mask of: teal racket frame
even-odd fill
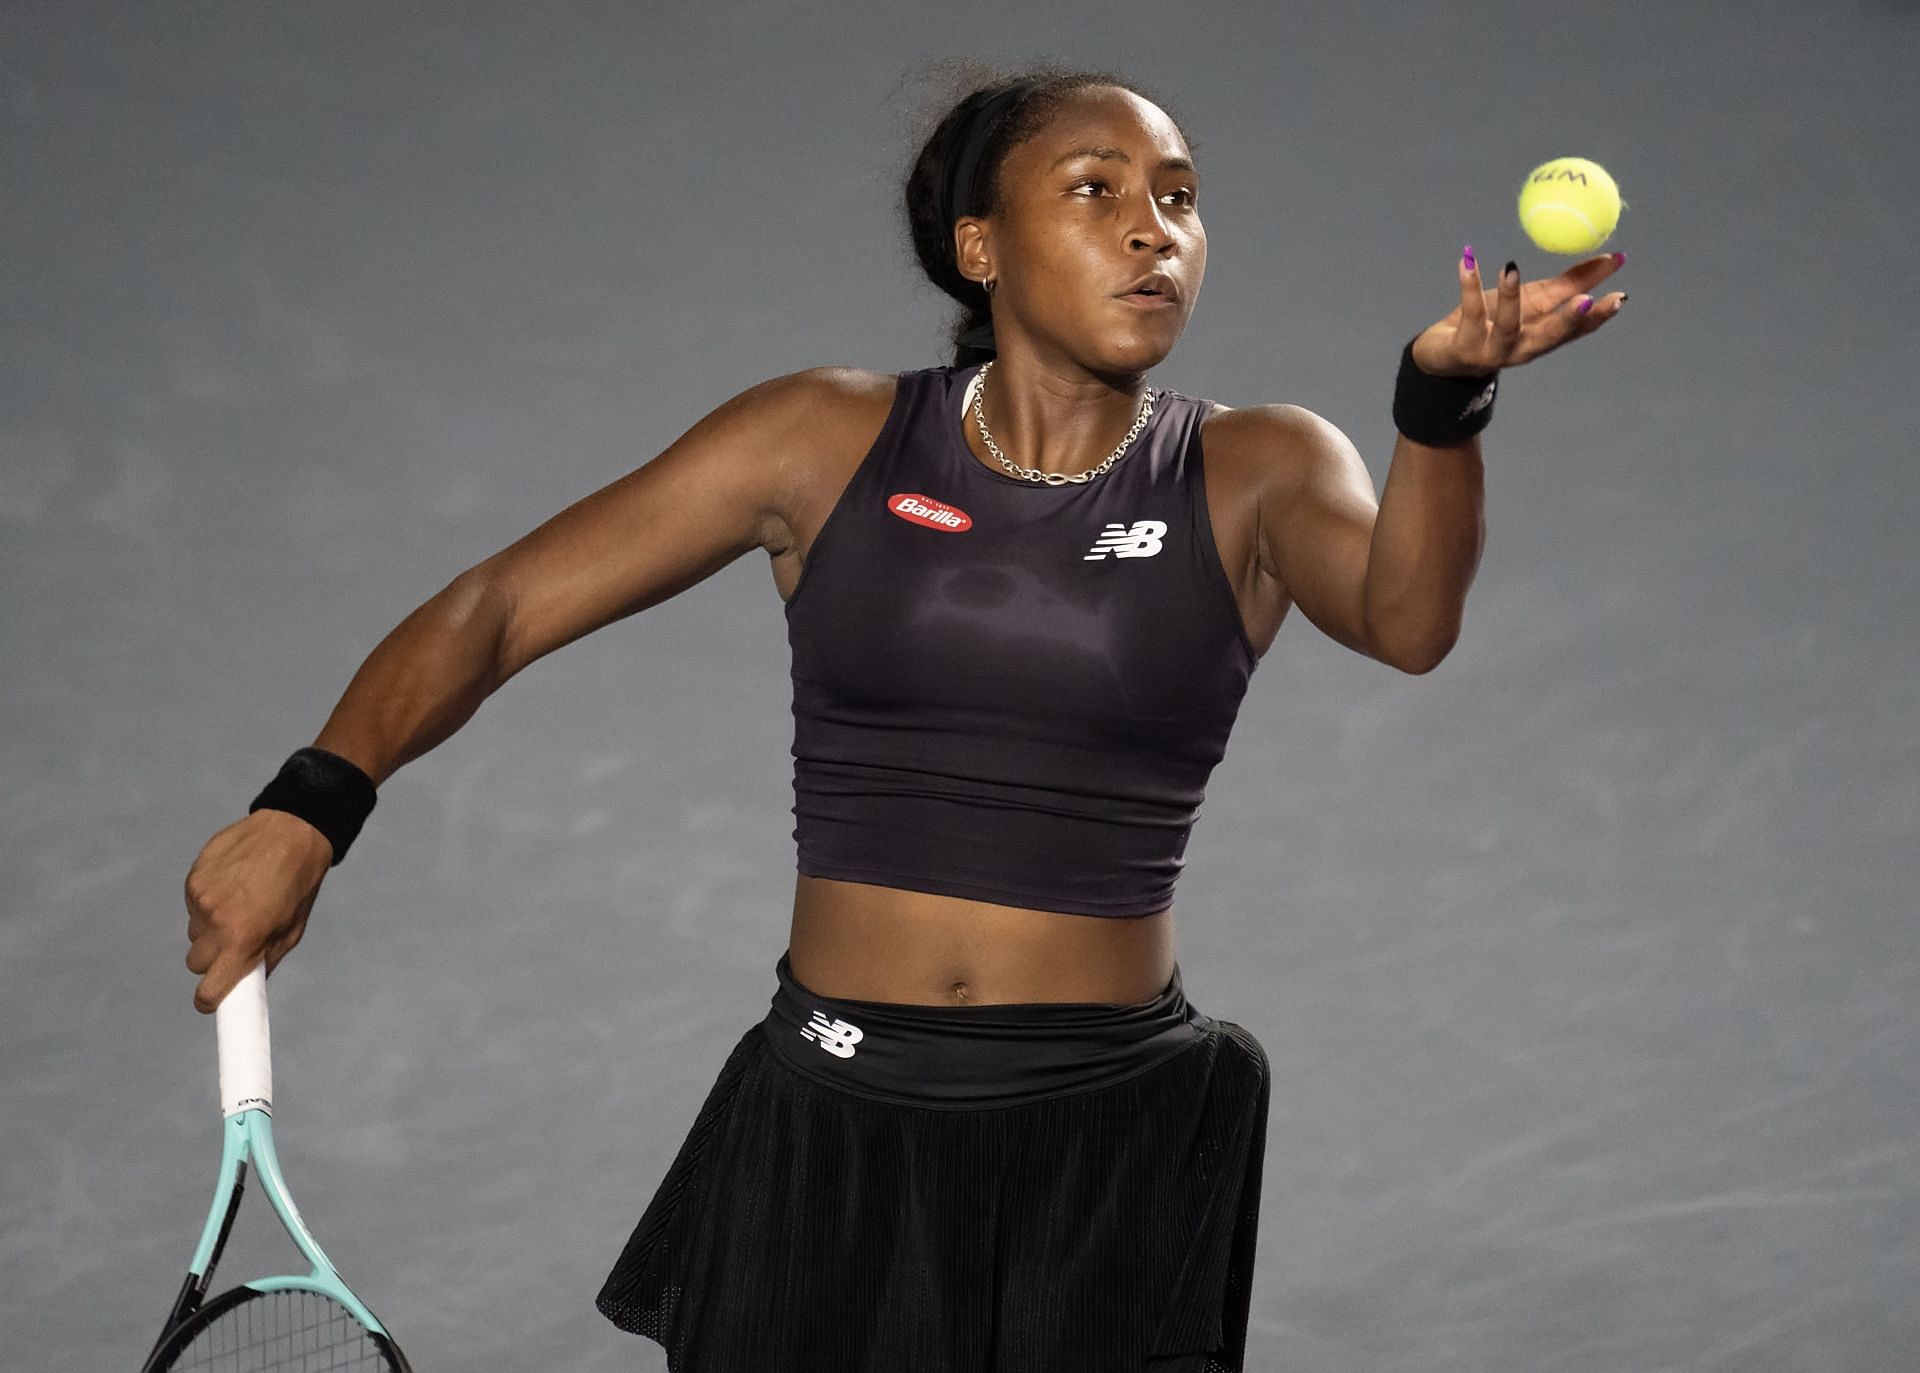
[[[273,1138],[270,1112],[254,1106],[224,1119],[223,1153],[214,1201],[188,1271],[204,1295],[206,1276],[225,1242],[250,1163],[264,1193],[311,1269],[305,1277],[290,1275],[263,1278],[241,1284],[255,1291],[312,1290],[336,1300],[373,1332],[386,1336],[386,1328],[340,1278],[334,1266],[305,1223],[285,1183]],[[223,1206],[220,1198],[232,1198]]]
[[[214,1198],[184,1279],[160,1338],[147,1360],[147,1369],[167,1368],[204,1324],[254,1294],[309,1291],[334,1301],[365,1328],[390,1365],[404,1373],[409,1367],[383,1323],[346,1284],[306,1224],[285,1181],[274,1140],[271,1117],[272,1076],[264,963],[253,966],[215,1011],[223,1124],[222,1156]],[[245,1282],[207,1302],[208,1285],[237,1215],[249,1170],[253,1172],[282,1225],[309,1266],[308,1273],[268,1276]]]

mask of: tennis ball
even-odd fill
[[[1591,252],[1605,242],[1613,232],[1624,204],[1614,180],[1605,169],[1593,161],[1577,157],[1558,157],[1530,171],[1518,195],[1518,216],[1528,237],[1542,249],[1556,254],[1575,255]]]

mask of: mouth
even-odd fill
[[[1172,279],[1164,272],[1151,272],[1131,283],[1114,297],[1136,308],[1151,309],[1160,308],[1177,302],[1178,295]]]

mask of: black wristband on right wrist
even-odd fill
[[[351,761],[325,750],[308,746],[291,754],[277,774],[250,804],[248,814],[263,808],[285,811],[308,821],[328,839],[334,853],[330,866],[338,866],[378,799],[372,779]]]

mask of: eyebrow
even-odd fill
[[[1055,160],[1054,167],[1077,157],[1088,156],[1131,163],[1132,159],[1126,152],[1116,147],[1092,145],[1083,145],[1069,150]],[[1197,174],[1197,169],[1189,159],[1182,157],[1171,156],[1161,159],[1159,169],[1183,170]]]

